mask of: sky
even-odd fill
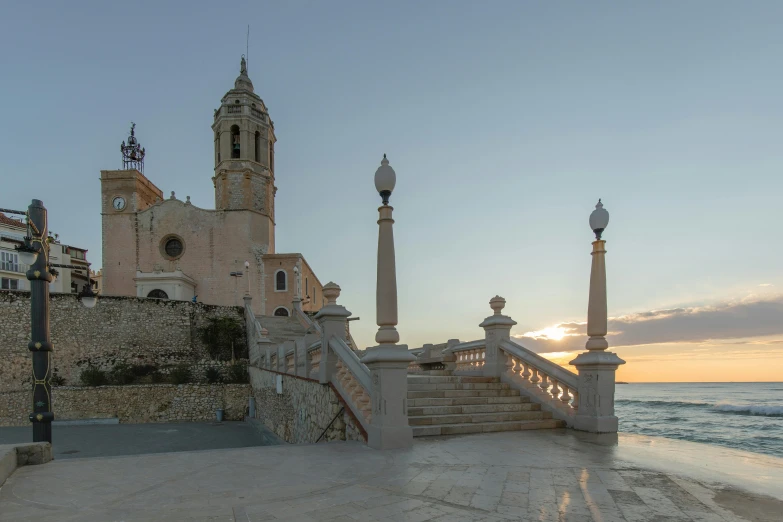
[[[612,217],[606,232],[610,348],[626,360],[617,379],[631,381],[783,381],[783,196],[782,3],[710,1],[630,3],[606,2],[305,2],[34,2],[5,4],[0,11],[0,174],[0,207],[23,208],[35,197],[49,207],[51,227],[65,243],[86,248],[95,269],[101,263],[100,170],[121,168],[120,142],[126,139],[131,120],[146,151],[145,174],[164,191],[214,209],[212,115],[236,77],[249,23],[248,72],[276,125],[276,250],[303,253],[323,284],[332,280],[342,287],[340,302],[361,319],[350,326],[360,347],[374,343],[378,196],[372,178],[385,152],[398,176],[393,196],[401,342],[413,347],[457,338],[466,341],[484,337],[478,325],[491,311],[487,301],[497,293],[508,301],[504,312],[518,322],[511,334],[523,345],[566,364],[584,346],[592,235],[587,220],[599,196]]]

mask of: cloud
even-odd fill
[[[758,285],[760,287],[771,287],[775,285],[768,283],[767,283],[763,283]]]
[[[694,343],[719,340],[738,339],[783,334],[783,295],[769,298],[763,298],[756,296],[709,306],[695,307],[682,307],[629,314],[609,319],[607,340],[612,347],[671,343]],[[526,347],[539,353],[583,350],[586,339],[586,323],[566,322],[553,326],[515,336],[515,340]]]

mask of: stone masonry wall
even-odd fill
[[[312,380],[280,374],[250,366],[249,371],[254,396],[256,400],[256,417],[268,428],[288,443],[314,443],[341,409],[342,405],[332,387]],[[341,414],[326,432],[322,441],[345,440],[356,440],[365,441],[364,436],[358,428],[350,414],[346,411]],[[282,375],[282,395],[276,392],[276,379],[277,375]]]
[[[97,387],[55,387],[52,391],[53,408],[56,420],[108,418],[118,418],[123,423],[173,422],[185,421],[215,421],[215,409],[224,408],[224,420],[243,420],[252,390],[249,384],[221,384],[205,385],[193,384],[177,385],[157,384],[152,385],[103,386]],[[0,426],[25,426],[30,424],[28,417],[32,407],[30,390],[0,393]]]
[[[207,351],[200,339],[199,328],[207,324],[210,317],[234,317],[243,322],[243,308],[234,306],[216,306],[188,302],[102,295],[94,308],[88,309],[82,306],[77,296],[72,294],[52,294],[50,302],[50,330],[54,345],[53,364],[57,374],[65,378],[67,385],[77,384],[82,369],[90,363],[108,371],[115,363],[124,362],[133,365],[151,364],[162,368],[182,363],[204,366],[203,361],[208,358]],[[0,388],[0,392],[31,389],[31,357],[27,345],[30,333],[30,292],[0,291]]]

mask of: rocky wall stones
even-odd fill
[[[331,386],[321,384],[316,381],[280,374],[250,366],[249,370],[251,383],[256,401],[256,418],[281,438],[290,443],[315,443],[321,434],[326,431],[321,441],[346,440],[365,440],[361,430],[357,428],[351,415],[346,411],[338,415],[342,408],[342,404]],[[276,379],[279,374],[282,378],[282,394],[277,394]]]
[[[52,397],[55,420],[118,418],[121,423],[175,422],[186,421],[212,421],[216,419],[215,413],[218,408],[224,409],[224,420],[243,420],[252,391],[249,384],[186,384],[182,385],[156,384],[150,385],[106,386],[94,387],[72,387],[68,386],[53,388]],[[31,410],[31,391],[9,391],[0,395],[0,426],[22,426],[30,424],[28,417]]]
[[[56,373],[65,379],[68,385],[78,384],[82,368],[90,363],[107,371],[118,362],[125,362],[131,365],[154,365],[161,368],[182,363],[203,367],[208,356],[199,334],[199,329],[207,324],[210,317],[234,317],[243,322],[243,307],[217,306],[189,302],[116,296],[101,296],[96,307],[89,309],[82,306],[75,294],[52,294],[50,301],[50,330],[54,345],[53,364]],[[29,390],[31,383],[31,358],[27,346],[30,333],[30,292],[0,291],[0,391]],[[199,379],[204,371],[195,371]]]

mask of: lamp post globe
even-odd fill
[[[36,262],[38,255],[36,251],[31,248],[25,247],[16,249],[17,254],[18,252],[19,259],[22,263],[26,265],[31,266]]]
[[[609,214],[607,210],[603,208],[603,205],[600,198],[594,210],[591,214],[589,220],[590,227],[595,234],[597,240],[601,240],[602,233],[608,225],[609,221]]]
[[[93,308],[97,303],[97,296],[93,293],[91,289],[83,291],[81,295],[80,294],[80,299],[83,305],[87,308]]]
[[[383,159],[381,162],[381,166],[377,169],[374,177],[376,189],[381,196],[384,205],[388,205],[389,199],[396,183],[396,173],[389,163],[385,153]]]

